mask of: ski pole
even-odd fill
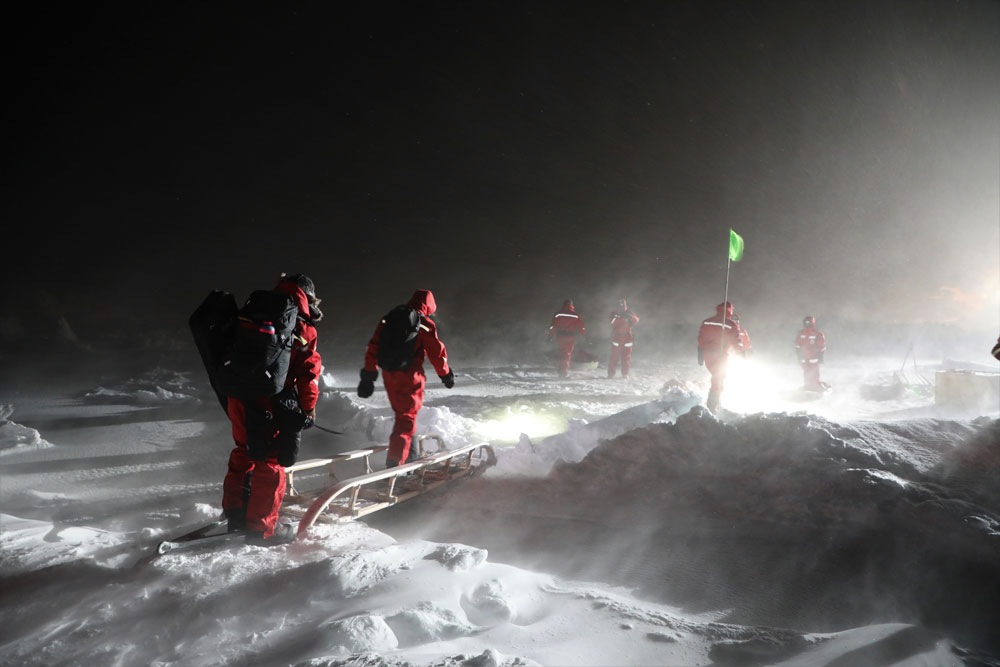
[[[345,435],[342,432],[326,428],[319,425],[314,422],[312,422],[311,426],[325,432],[336,435]]]

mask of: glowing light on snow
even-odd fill
[[[532,410],[529,406],[519,406],[515,408],[509,407],[498,417],[484,421],[481,425],[483,436],[491,442],[517,442],[523,433],[536,440],[566,431],[566,420]]]
[[[787,377],[780,377],[775,374],[769,365],[752,358],[748,359],[738,356],[731,356],[728,363],[728,371],[722,398],[722,407],[735,412],[746,413],[768,411],[777,409],[781,402],[781,393],[789,390],[789,381]]]

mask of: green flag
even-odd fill
[[[739,262],[742,258],[744,249],[744,242],[742,238],[731,229],[730,231],[729,254],[729,260]]]

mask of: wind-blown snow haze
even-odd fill
[[[993,352],[1000,324],[1000,4],[989,0],[707,2],[699,0],[564,3],[515,0],[503,2],[137,5],[118,3],[25,7],[7,22],[9,137],[0,335],[0,665],[487,667],[592,665],[937,667],[1000,665],[1000,367]],[[314,428],[304,431],[299,461],[375,448],[374,456],[295,473],[295,484],[312,498],[366,474],[385,474],[378,511],[337,523],[305,496],[284,499],[281,520],[303,527],[291,543],[266,547],[238,536],[158,554],[158,548],[219,519],[234,430],[211,388],[188,318],[215,289],[244,302],[253,291],[274,289],[282,272],[311,278],[322,368]],[[474,473],[428,490],[420,474],[398,483],[426,492],[402,498],[384,467],[395,418],[380,376],[370,397],[357,395],[367,345],[383,316],[419,289],[434,293],[434,322],[455,379],[450,390],[427,365],[427,392],[415,426],[427,442],[494,453]],[[698,331],[728,301],[748,338],[714,387]],[[559,372],[552,318],[567,299],[584,325],[566,375]],[[802,368],[796,348],[806,315],[826,337]],[[621,299],[638,318],[629,336],[612,329]],[[630,350],[631,368],[610,372],[612,350]],[[745,241],[741,258],[727,254],[733,233]]]

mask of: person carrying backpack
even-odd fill
[[[273,332],[280,317],[253,318],[248,311],[256,298],[289,304],[294,311],[289,323],[290,335],[286,345],[279,346],[284,356],[276,365],[288,370],[283,383],[274,395],[254,398],[236,398],[237,388],[225,388],[227,413],[232,423],[232,433],[235,445],[231,452],[223,485],[223,511],[228,520],[230,531],[248,530],[247,542],[262,544],[280,544],[294,539],[294,531],[291,525],[277,523],[286,485],[284,468],[295,463],[302,430],[314,421],[322,363],[317,347],[318,334],[315,325],[322,317],[313,281],[304,274],[282,274],[273,291],[255,292],[241,311],[237,325],[252,334]],[[257,396],[261,389],[248,389],[246,396]],[[266,369],[262,376],[270,378],[276,373]],[[243,349],[252,351],[255,347],[251,344]]]
[[[436,325],[430,317],[436,312],[436,302],[430,290],[417,289],[407,304],[394,308],[381,319],[367,345],[364,362],[357,391],[359,398],[369,398],[374,392],[374,383],[381,367],[383,383],[395,417],[386,458],[386,469],[408,462],[413,436],[416,430],[416,418],[422,406],[426,382],[423,363],[427,357],[443,384],[449,389],[454,386],[454,375],[448,364],[446,347],[438,337]]]

